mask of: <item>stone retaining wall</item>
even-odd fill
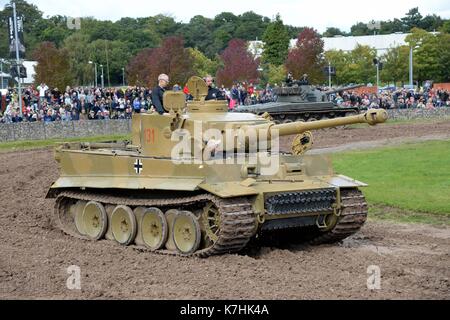
[[[131,121],[127,120],[116,120],[100,121],[64,121],[45,123],[43,122],[0,124],[0,142],[30,140],[38,140],[57,139],[83,137],[127,134],[131,132]]]
[[[131,132],[131,120],[111,120],[107,121],[101,120],[96,121],[83,121],[57,122],[45,123],[43,122],[0,124],[0,142],[28,140],[36,140],[57,139],[81,137],[126,134]],[[442,108],[436,108],[432,110],[418,109],[406,109],[388,110],[389,115],[391,120],[408,120],[425,118],[426,119],[450,117],[450,108],[444,107]]]

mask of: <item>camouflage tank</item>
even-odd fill
[[[343,87],[335,90],[327,91],[322,91],[317,87],[310,85],[301,85],[295,84],[291,86],[274,87],[274,93],[277,97],[277,101],[267,103],[248,106],[240,106],[235,109],[236,112],[253,113],[261,115],[267,112],[273,119],[275,123],[288,123],[298,121],[312,121],[330,119],[340,117],[355,115],[360,112],[358,107],[344,107],[338,106],[329,100],[329,96],[336,93],[361,87],[362,85]]]
[[[250,114],[227,112],[227,104],[223,101],[205,101],[207,87],[202,79],[193,76],[187,85],[195,100],[186,103],[184,93],[167,91],[163,97],[167,114],[135,114],[132,119],[132,141],[104,143],[65,143],[55,148],[55,158],[60,166],[60,177],[50,188],[47,197],[56,199],[54,215],[56,223],[68,235],[89,241],[106,239],[122,245],[164,254],[201,257],[238,252],[247,247],[250,241],[270,235],[292,232],[298,237],[305,235],[307,229],[311,243],[337,242],[357,232],[366,221],[367,205],[364,197],[358,188],[367,185],[351,178],[334,173],[326,156],[305,153],[313,144],[311,130],[357,123],[377,124],[388,120],[385,110],[371,110],[362,115],[305,123],[276,124],[268,118]],[[277,151],[278,136],[297,134],[292,146],[292,153],[284,154]]]

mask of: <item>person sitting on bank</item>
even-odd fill
[[[163,101],[163,97],[166,90],[165,88],[169,85],[170,81],[169,80],[169,76],[165,74],[161,74],[158,78],[158,86],[153,89],[151,98],[153,106],[160,115],[163,115],[165,112]]]
[[[205,101],[216,100],[225,100],[225,97],[222,92],[218,89],[214,87],[214,81],[212,77],[212,76],[207,75],[204,79],[206,83],[208,86],[208,94],[205,99]]]

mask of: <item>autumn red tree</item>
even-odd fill
[[[145,49],[138,53],[130,62],[127,68],[128,79],[131,84],[144,85],[152,87],[157,85],[157,81],[158,75],[164,73],[169,75],[172,84],[176,84],[184,85],[187,81],[194,73],[192,68],[193,64],[192,56],[184,46],[184,40],[180,37],[168,37],[163,42],[160,48]]]
[[[324,66],[324,62],[322,57],[324,50],[324,42],[313,28],[306,28],[299,34],[296,45],[289,53],[285,65],[286,69],[291,72],[296,79],[300,79],[303,74],[308,74],[310,82],[319,83],[323,81],[324,76],[322,72]]]
[[[258,78],[258,70],[259,61],[254,59],[251,53],[247,49],[247,44],[244,40],[238,39],[232,39],[229,43],[227,47],[220,56],[224,66],[217,73],[217,80],[220,85],[224,85],[228,87],[232,86],[235,81],[243,82],[241,81],[256,82]]]
[[[71,71],[67,49],[58,49],[53,42],[42,42],[35,50],[33,53],[33,58],[37,61],[37,65],[35,67],[35,83],[39,84],[42,83],[46,83],[49,87],[64,88],[73,84],[74,78]]]

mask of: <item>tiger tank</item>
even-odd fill
[[[155,253],[204,258],[215,255],[239,252],[268,235],[289,233],[300,238],[309,233],[308,241],[313,244],[338,242],[356,233],[365,223],[368,211],[365,199],[360,190],[364,183],[333,172],[328,156],[307,154],[313,143],[312,130],[358,123],[373,125],[387,121],[387,113],[383,110],[370,110],[360,115],[312,122],[274,123],[269,116],[227,112],[227,101],[205,101],[209,89],[201,78],[192,77],[187,84],[193,99],[187,102],[184,93],[167,91],[164,95],[165,114],[149,113],[133,114],[131,141],[99,143],[63,143],[55,148],[55,158],[60,168],[60,176],[50,187],[46,198],[55,199],[54,221],[63,232],[82,241],[112,241],[120,245]],[[279,152],[278,137],[296,134],[290,154]]]

